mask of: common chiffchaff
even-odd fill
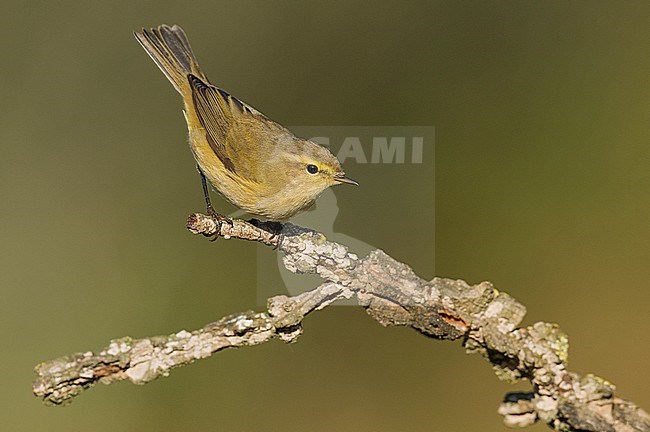
[[[199,66],[184,32],[180,26],[161,25],[157,28],[135,32],[136,38],[183,98],[185,108],[184,113],[189,131],[189,143],[202,177],[208,210],[214,212],[210,204],[205,178],[229,201],[250,214],[262,216],[274,221],[284,220],[311,206],[315,200],[326,188],[341,183],[358,184],[346,177],[338,160],[329,150],[311,141],[295,137],[291,132],[253,108],[221,89],[211,85]]]

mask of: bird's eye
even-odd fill
[[[314,174],[318,173],[319,170],[317,166],[312,164],[308,164],[306,168],[308,173],[313,175]]]

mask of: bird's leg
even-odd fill
[[[282,232],[284,227],[281,222],[273,221],[268,221],[267,226],[269,227],[272,234],[272,239],[276,239],[276,243],[273,249],[275,250],[279,249],[284,239],[284,235]]]
[[[206,210],[209,215],[215,217],[219,216],[212,206],[209,194],[209,188],[208,190],[207,180],[204,174],[197,164],[197,169],[200,175],[206,206]]]
[[[284,227],[281,222],[273,221],[261,221],[257,219],[251,219],[247,221],[256,227],[264,230],[268,232],[272,235],[271,239],[277,239],[277,242],[273,249],[278,249],[281,245],[284,239],[284,235],[282,231]]]
[[[202,186],[203,191],[206,205],[206,211],[208,215],[215,219],[217,223],[217,233],[211,241],[215,241],[218,237],[221,230],[222,223],[225,222],[232,226],[233,226],[232,220],[228,217],[220,214],[215,211],[211,203],[207,181],[205,175],[197,164],[197,169],[199,173],[201,178]]]
[[[277,237],[277,241],[274,247],[273,246],[273,250],[276,250],[280,248],[281,247],[284,240],[285,236],[282,232],[277,232],[279,233],[275,233],[273,237]]]

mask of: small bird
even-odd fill
[[[338,160],[329,150],[311,141],[296,137],[287,129],[223,90],[210,84],[207,78],[200,68],[185,34],[180,26],[161,25],[157,27],[134,33],[138,41],[184,99],[184,115],[189,129],[189,141],[201,178],[208,213],[222,220],[229,220],[216,213],[211,205],[206,179],[225,199],[250,214],[266,218],[270,221],[282,221],[310,207],[321,193],[328,187],[342,183],[359,184],[346,176]]]

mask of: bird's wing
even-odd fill
[[[253,181],[259,181],[255,167],[250,163],[257,160],[255,150],[259,148],[258,137],[255,132],[260,130],[257,126],[268,120],[259,112],[223,90],[208,84],[190,73],[188,78],[192,92],[192,99],[200,122],[206,132],[206,138],[210,146],[226,169],[242,178]]]

